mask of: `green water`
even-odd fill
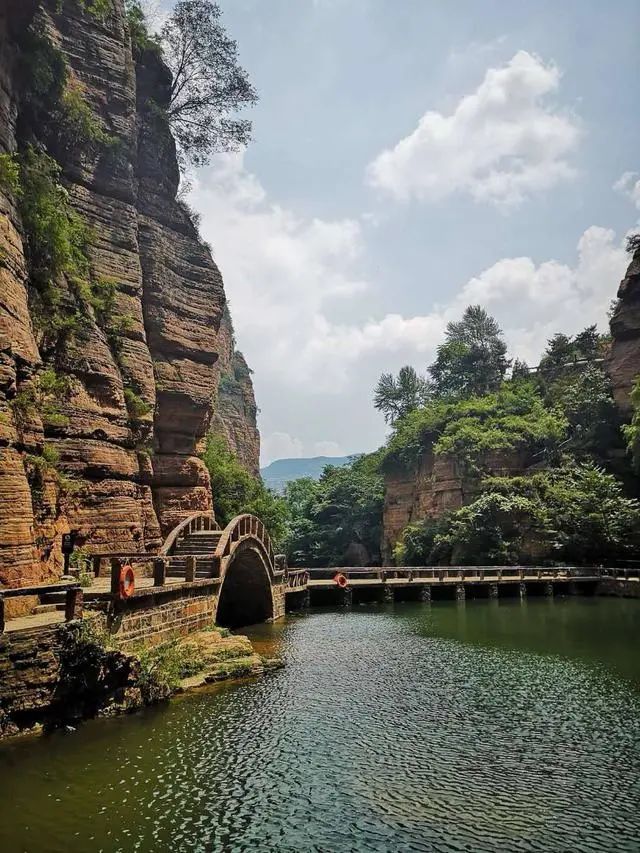
[[[228,685],[130,717],[88,723],[75,732],[0,747],[0,852],[89,851],[358,851],[640,851],[640,601],[571,598],[548,600],[389,605],[342,612],[318,612],[254,630],[255,641],[266,651],[281,650],[288,667],[265,678]]]

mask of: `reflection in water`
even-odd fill
[[[351,612],[318,612],[252,631],[265,654],[280,649],[289,666],[263,679],[228,685],[129,718],[89,723],[75,734],[11,745],[0,750],[0,851],[17,851],[323,851],[637,851],[640,822],[640,666],[636,649],[640,616],[640,601],[570,599],[557,601],[447,603],[355,609]]]

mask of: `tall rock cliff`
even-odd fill
[[[632,409],[629,395],[636,377],[640,372],[640,246],[635,250],[630,264],[618,290],[618,298],[611,322],[612,344],[608,367],[616,401],[623,414],[628,415]]]
[[[213,429],[224,437],[229,448],[237,457],[243,466],[255,476],[259,477],[260,438],[256,423],[257,410],[250,370],[242,353],[236,349],[233,328],[229,311],[226,305],[219,330],[220,354],[218,362],[218,376],[217,395],[214,406]]]
[[[51,276],[43,290],[36,255],[38,216],[25,223],[25,193],[0,174],[0,583],[21,584],[59,573],[59,534],[71,528],[90,549],[143,550],[153,549],[175,523],[193,511],[212,509],[209,476],[198,454],[213,418],[250,470],[257,470],[259,445],[250,372],[231,347],[222,278],[186,209],[176,198],[179,176],[174,142],[162,111],[169,98],[170,74],[154,49],[133,52],[122,0],[110,0],[105,16],[92,14],[88,1],[9,0],[0,11],[0,152],[5,164],[37,162],[32,172],[40,179],[42,162],[60,164],[61,206],[68,205],[73,225],[86,228],[86,270],[49,263]],[[243,405],[215,409],[221,377],[231,371],[239,380]],[[55,76],[64,79],[61,94],[51,96]],[[56,125],[56,103],[63,114]],[[91,146],[80,137],[93,135]]]
[[[386,464],[384,473],[385,495],[383,510],[383,528],[382,555],[385,566],[393,563],[393,549],[402,536],[404,529],[413,522],[437,518],[449,511],[456,510],[477,498],[481,480],[466,473],[464,466],[449,455],[437,456],[433,451],[432,443],[427,443],[413,465]],[[498,453],[486,454],[482,461],[482,468],[494,476],[515,476],[523,473],[531,461],[526,453],[515,450]]]

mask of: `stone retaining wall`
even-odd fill
[[[108,629],[121,648],[130,648],[142,643],[153,646],[202,630],[214,624],[218,598],[217,584],[213,583],[180,588],[174,591],[168,588],[160,589],[150,594],[117,603],[115,612],[108,614]]]

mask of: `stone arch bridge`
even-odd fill
[[[184,520],[168,535],[159,552],[154,555],[137,553],[97,554],[93,556],[94,573],[101,581],[100,589],[90,588],[85,595],[85,601],[114,599],[117,611],[124,612],[151,606],[150,597],[155,599],[154,606],[162,608],[162,602],[188,594],[192,599],[208,599],[207,616],[220,626],[233,628],[275,620],[284,615],[286,593],[300,590],[308,577],[304,571],[288,571],[283,557],[275,555],[269,534],[261,520],[249,514],[237,515],[223,530],[211,514],[195,513]],[[130,599],[118,602],[119,578],[123,565],[131,565],[135,574],[135,592]],[[104,563],[108,560],[111,565],[111,580],[105,578]]]
[[[318,569],[288,569],[284,557],[276,556],[267,530],[259,518],[248,514],[237,515],[223,530],[211,514],[195,513],[183,521],[169,534],[158,554],[95,554],[94,572],[102,582],[102,591],[88,589],[84,601],[111,603],[110,612],[119,631],[121,622],[132,637],[139,640],[149,628],[168,636],[170,618],[174,619],[173,630],[190,632],[213,622],[224,627],[234,628],[279,619],[288,609],[298,609],[313,604],[349,604],[362,602],[446,598],[519,596],[593,590],[599,581],[619,576],[619,570],[581,567],[540,567],[498,566],[350,567]],[[132,565],[136,576],[136,590],[130,599],[119,598],[119,578],[124,563]],[[137,620],[136,611],[154,611],[151,621]],[[106,579],[100,565],[110,558],[111,580]]]

